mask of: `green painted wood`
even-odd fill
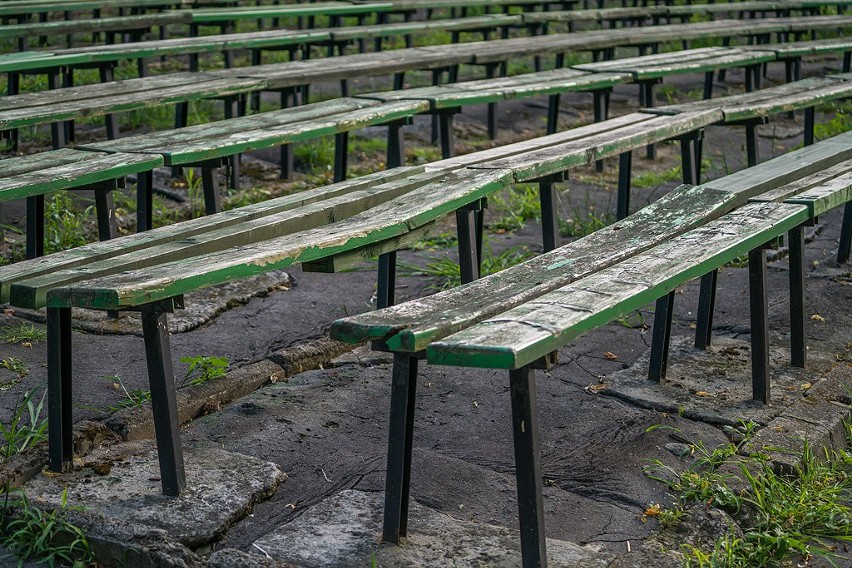
[[[233,96],[262,90],[266,88],[266,82],[262,79],[253,77],[220,79],[207,77],[202,73],[180,73],[161,77],[133,79],[122,81],[32,93],[0,98],[0,129],[17,128],[64,120],[69,120],[185,102],[208,98]]]
[[[566,344],[586,332],[603,325],[624,314],[648,304],[686,282],[702,275],[765,243],[808,219],[807,207],[787,204],[756,203],[747,205],[736,211],[627,260],[429,345],[427,352],[428,362],[435,364],[508,369],[516,369],[531,363]]]
[[[479,167],[490,167],[510,169],[514,172],[516,182],[531,181],[545,176],[563,172],[570,168],[613,156],[654,143],[690,133],[721,120],[721,113],[715,109],[691,113],[687,113],[671,116],[661,116],[644,113],[633,113],[631,122],[624,121],[620,122],[605,121],[594,125],[586,130],[587,135],[519,156],[495,160]]]
[[[834,180],[839,177],[847,176],[849,172],[852,172],[852,160],[848,160],[826,168],[813,174],[800,179],[795,180],[750,198],[749,202],[777,202],[779,203],[805,193],[812,189],[828,184],[835,184]]]
[[[9,24],[0,26],[0,38],[31,37],[42,35],[55,35],[108,31],[117,31],[146,29],[151,27],[190,23],[190,14],[186,12],[168,12],[142,15],[93,19],[82,19],[20,24]]]
[[[408,249],[420,242],[440,234],[441,230],[434,221],[414,229],[400,236],[384,241],[377,242],[364,247],[333,256],[302,264],[302,271],[307,272],[335,273],[353,269],[363,265],[365,261],[375,260],[379,255],[390,252]]]
[[[332,338],[350,343],[382,340],[394,351],[416,352],[425,349],[428,344],[585,277],[632,257],[716,218],[731,210],[735,204],[735,196],[729,193],[710,190],[694,186],[680,186],[654,203],[611,226],[493,275],[441,293],[405,302],[396,306],[335,321],[329,330]]]
[[[167,165],[190,164],[258,149],[329,135],[409,117],[428,109],[428,103],[416,101],[401,101],[383,104],[367,99],[342,98],[304,106],[258,114],[242,118],[234,118],[177,130],[85,145],[83,147],[103,151],[124,151],[162,154]]]
[[[36,154],[32,156],[17,157],[4,159],[0,171],[0,202],[43,194],[58,190],[75,188],[122,177],[162,166],[163,162],[162,157],[124,153],[109,154],[66,149]]]
[[[98,9],[119,8],[168,8],[180,5],[180,1],[172,0],[88,0],[84,1],[72,0],[65,0],[61,2],[40,0],[36,2],[17,1],[0,3],[0,17],[39,14],[37,13],[90,11]]]
[[[518,15],[487,15],[483,16],[441,20],[401,22],[397,23],[354,26],[332,29],[330,33],[333,41],[344,41],[365,38],[381,37],[441,31],[459,31],[485,29],[491,29],[501,26],[516,25],[522,23],[522,17]]]
[[[119,309],[143,304],[236,279],[286,267],[298,262],[314,261],[402,235],[460,207],[487,196],[504,187],[511,179],[511,172],[501,171],[450,172],[441,179],[343,221],[251,245],[242,246],[182,261],[162,264],[152,268],[127,272],[49,291],[47,297],[48,305],[56,307],[73,305],[98,309]]]
[[[524,23],[563,22],[576,22],[591,21],[598,22],[623,20],[621,19],[648,18],[655,16],[665,16],[669,14],[669,7],[662,5],[656,6],[616,8],[595,9],[528,12],[523,14]]]
[[[81,267],[68,270],[55,270],[40,276],[11,284],[10,302],[14,305],[44,305],[46,294],[52,289],[86,280],[135,271],[154,270],[165,263],[192,260],[241,246],[248,246],[340,222],[424,186],[440,176],[422,174],[354,191],[295,207],[283,208],[276,212],[267,211],[261,216],[200,233],[190,237],[185,236],[97,262],[90,262]]]
[[[226,22],[247,19],[298,17],[325,16],[350,16],[366,14],[390,12],[394,9],[393,4],[388,2],[376,2],[364,4],[353,4],[346,2],[338,3],[308,3],[296,5],[289,4],[254,6],[250,7],[197,9],[192,10],[192,19],[194,23],[203,24]]]
[[[10,302],[10,285],[26,279],[32,280],[44,276],[80,268],[88,264],[99,262],[178,240],[196,238],[203,234],[305,206],[340,197],[356,191],[363,191],[382,184],[411,179],[425,171],[422,166],[392,169],[274,199],[219,213],[107,241],[93,243],[33,260],[20,262],[0,268],[0,303]],[[34,294],[28,299],[22,300],[22,305],[36,308],[44,305],[44,299]]]
[[[739,194],[747,199],[809,175],[817,173],[846,160],[852,159],[852,132],[848,132],[761,163],[757,165],[704,184],[705,187]]]
[[[634,79],[638,81],[660,78],[675,74],[707,72],[736,67],[742,67],[775,60],[776,56],[773,51],[741,50],[736,48],[710,47],[607,61],[572,66],[575,69],[592,72],[619,72],[632,74]]]
[[[837,38],[807,41],[788,42],[762,45],[763,46],[743,46],[742,49],[756,49],[771,50],[775,52],[779,58],[792,58],[830,53],[835,53],[849,51],[852,47],[852,38]]]
[[[785,203],[801,204],[807,206],[810,217],[816,217],[852,201],[852,171],[810,188],[804,192],[786,200]]]

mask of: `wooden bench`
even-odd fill
[[[44,195],[59,190],[94,190],[99,236],[103,241],[117,235],[111,191],[124,186],[125,178],[163,165],[162,157],[149,155],[120,153],[110,154],[63,149],[24,157],[10,158],[2,161],[3,166],[0,170],[0,203],[17,199],[27,199],[26,244],[26,256],[31,259],[44,255]]]
[[[789,42],[754,46],[743,46],[743,49],[756,49],[772,51],[776,54],[776,59],[785,63],[786,81],[791,82],[801,79],[801,61],[803,57],[828,54],[842,54],[843,58],[842,67],[842,72],[847,73],[852,70],[852,40],[848,38],[833,38],[821,40]]]
[[[429,297],[334,322],[330,331],[332,338],[352,343],[374,341],[374,347],[394,352],[383,537],[386,542],[398,542],[406,533],[418,359],[425,356],[430,363],[510,369],[523,566],[543,566],[546,562],[534,379],[534,368],[552,365],[554,352],[578,336],[657,299],[649,379],[660,380],[665,376],[674,288],[748,251],[750,266],[754,398],[767,402],[769,395],[766,317],[765,255],[762,246],[807,221],[810,212],[804,204],[746,203],[749,198],[795,180],[803,180],[846,161],[846,193],[852,188],[850,134],[775,159],[770,166],[763,165],[704,186],[683,186],[615,225],[492,276]]]

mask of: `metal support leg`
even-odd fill
[[[66,146],[68,139],[68,130],[66,126],[66,122],[51,122],[50,126],[51,132],[52,147],[54,150],[63,148]],[[48,89],[53,90],[61,88],[59,70],[50,70],[47,75],[48,77]]]
[[[187,126],[189,109],[188,110],[189,102],[180,102],[175,105],[175,129],[183,128]],[[171,173],[172,177],[179,177],[181,174],[181,167],[172,167],[172,171]]]
[[[493,140],[496,139],[497,133],[497,103],[492,103],[487,104],[487,127],[489,139]],[[496,75],[500,66],[496,63],[493,63],[486,65],[486,77],[489,79],[493,79]]]
[[[713,270],[702,277],[700,282],[699,301],[697,317],[695,340],[695,348],[705,350],[711,345],[713,317],[715,306],[715,300],[718,274],[718,270]]]
[[[752,167],[756,165],[758,161],[758,156],[759,150],[758,146],[757,127],[755,123],[748,123],[745,125],[746,135],[746,141],[747,159],[748,167]]]
[[[167,315],[159,305],[145,305],[141,310],[144,339],[151,395],[151,404],[153,412],[163,494],[170,496],[178,496],[184,488],[186,484],[178,418],[176,408],[175,383],[167,322]]]
[[[806,364],[806,356],[807,352],[805,330],[805,319],[804,244],[804,233],[803,226],[798,226],[788,231],[789,249],[789,282],[790,304],[790,323],[791,365],[797,367],[804,368]]]
[[[547,135],[557,133],[558,127],[558,119],[561,96],[560,94],[549,95],[547,122]]]
[[[673,291],[657,300],[655,310],[649,370],[649,381],[659,382],[666,376],[670,341],[675,292]]]
[[[594,119],[595,123],[601,122],[607,120],[609,108],[610,94],[613,89],[610,88],[606,89],[593,91],[593,105]],[[600,173],[604,171],[604,160],[597,160],[595,165],[596,171]]]
[[[236,154],[228,158],[228,185],[235,190],[240,188],[239,181],[241,176],[240,169],[241,154]],[[224,113],[225,119],[230,119],[240,115],[240,97],[236,96],[234,97],[228,97],[223,100],[224,106]]]
[[[698,140],[701,135],[701,131],[696,131],[680,139],[681,154],[682,162],[682,178],[684,184],[698,185],[699,181],[699,175],[698,165],[696,162]]]
[[[453,118],[454,111],[446,111],[438,113],[438,117],[440,122],[440,140],[443,160],[453,157],[455,144],[454,143]]]
[[[117,236],[117,225],[112,190],[105,188],[96,188],[94,192],[99,239],[102,240],[109,240]]]
[[[349,132],[342,132],[335,135],[334,179],[334,182],[339,182],[345,180],[347,173],[348,151],[348,142]]]
[[[620,153],[619,160],[617,208],[617,213],[616,215],[618,220],[622,219],[629,215],[630,209],[630,187],[632,164],[632,151]]]
[[[402,128],[406,121],[395,121],[388,124],[387,155],[386,163],[388,168],[401,167],[404,163],[404,137]]]
[[[541,207],[543,251],[547,252],[556,248],[559,235],[559,218],[556,205],[557,201],[556,191],[553,180],[544,180],[539,182],[539,187]]]
[[[380,309],[394,305],[395,300],[396,265],[397,255],[396,251],[380,254],[378,262],[377,304],[377,308]]]
[[[26,255],[27,259],[33,259],[44,255],[45,229],[44,209],[45,205],[45,199],[44,195],[34,195],[26,198]]]
[[[811,106],[804,110],[804,145],[808,146],[813,144],[815,140],[814,137],[815,115],[815,107]]]
[[[440,136],[439,131],[442,131],[441,126],[439,123],[439,117],[433,113],[432,118],[431,143],[435,145],[438,141]],[[441,84],[442,76],[445,69],[432,69],[432,86],[437,86]]]
[[[852,248],[852,201],[845,204],[838,251],[837,262],[840,264],[848,262],[850,257],[850,248]]]
[[[220,165],[218,162],[201,164],[202,180],[202,184],[205,207],[205,214],[212,214],[222,211],[221,200],[215,178],[215,173],[214,169]]]
[[[711,99],[712,97],[714,73],[714,71],[706,71],[705,74],[704,84],[703,99]]]
[[[654,102],[655,104],[653,87],[656,81],[647,81],[640,84],[640,98],[644,97],[640,103],[642,107],[649,108],[654,107]],[[653,143],[646,146],[646,155],[649,160],[654,160],[656,157],[656,151],[655,146]]]
[[[510,381],[516,478],[517,484],[522,563],[525,568],[543,567],[547,565],[542,490],[542,485],[535,377],[535,370],[529,366],[510,371]]]
[[[289,179],[294,170],[294,156],[293,149],[291,144],[284,144],[280,146],[280,179]],[[296,102],[297,95],[296,90],[285,90],[280,92],[280,105],[282,109],[290,107],[292,101],[292,106],[296,106]]]
[[[383,535],[383,541],[398,544],[401,536],[407,535],[407,524],[415,402],[418,359],[407,353],[395,353],[393,362],[388,455],[385,494]]]
[[[457,227],[461,283],[468,283],[479,278],[480,274],[480,259],[478,254],[478,250],[476,228],[476,212],[474,208],[470,207],[466,207],[456,210]]]
[[[65,463],[70,462],[73,457],[72,422],[72,345],[71,312],[70,308],[47,308],[48,382],[48,432],[50,467],[52,471],[61,472]]]
[[[751,325],[751,343],[753,398],[766,404],[770,401],[768,331],[768,305],[766,285],[767,269],[765,250],[761,247],[749,252],[749,282]]]
[[[119,131],[118,121],[115,114],[108,114],[104,116],[107,137],[110,141],[118,137]],[[103,83],[114,81],[113,66],[110,64],[99,66],[100,81]]]
[[[137,173],[137,228],[137,232],[146,231],[153,228],[153,205],[152,201],[153,195],[153,170]]]

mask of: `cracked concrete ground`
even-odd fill
[[[269,499],[254,506],[251,514],[232,524],[224,536],[204,544],[190,542],[192,551],[169,536],[147,529],[142,540],[177,565],[202,565],[210,552],[209,565],[314,565],[292,556],[267,559],[261,549],[289,526],[306,525],[335,499],[364,502],[373,513],[384,483],[390,372],[386,356],[359,350],[319,369],[296,373],[278,367],[290,360],[275,353],[316,341],[336,318],[370,309],[374,286],[373,266],[336,276],[291,271],[291,288],[264,294],[226,312],[192,332],[173,335],[175,357],[202,355],[229,356],[232,366],[253,370],[255,376],[233,401],[187,425],[181,434],[190,456],[219,450],[274,465],[288,476]],[[550,539],[594,547],[602,559],[636,549],[659,529],[656,522],[641,520],[647,504],[671,502],[664,486],[642,475],[643,466],[656,459],[681,468],[691,460],[664,449],[673,439],[668,429],[648,429],[661,424],[679,430],[681,436],[713,447],[729,440],[717,422],[674,409],[656,409],[607,394],[617,376],[641,377],[641,361],[649,346],[653,305],[638,312],[587,335],[560,350],[560,364],[551,372],[537,374],[547,530]],[[424,513],[415,520],[442,514],[455,532],[474,526],[515,530],[517,522],[507,374],[502,372],[422,366],[416,415],[412,497]],[[813,350],[814,370],[786,386],[817,383],[828,367],[849,367],[852,318],[849,266],[838,267],[832,260],[839,232],[839,211],[821,217],[821,228],[808,245],[808,310],[807,335]],[[118,373],[129,389],[146,388],[144,355],[139,337],[75,333],[75,419],[105,419],[122,396],[105,377]],[[731,267],[721,271],[714,332],[726,341],[747,345],[749,326],[746,270]],[[613,201],[612,180],[588,170],[578,172],[563,194],[563,215],[570,218],[576,209],[611,210]],[[786,259],[770,263],[770,326],[773,344],[783,354],[787,339]],[[733,128],[710,129],[707,144],[713,177],[743,165],[742,133]],[[43,343],[30,346],[4,344],[2,356],[20,357],[31,368],[28,377],[3,393],[0,415],[5,419],[14,398],[45,379]],[[681,287],[675,305],[674,337],[688,338],[697,304],[697,282]],[[523,131],[530,116],[542,117],[540,101],[517,101],[504,105],[512,135]],[[498,251],[515,245],[539,247],[539,227],[532,223],[516,234],[491,235],[492,247]],[[430,279],[412,276],[399,279],[402,299],[429,293]],[[760,141],[764,158],[798,143],[797,137],[774,138],[766,131]],[[674,149],[663,145],[657,164],[638,159],[636,169],[664,169],[676,164]],[[562,110],[567,123],[588,112],[589,100],[570,96]],[[635,86],[616,89],[613,115],[635,104]],[[635,190],[637,207],[675,185],[668,183]],[[481,111],[463,115],[459,130],[475,135],[481,131]],[[688,380],[711,393],[713,377],[697,366]],[[373,537],[350,565],[369,566],[377,538]],[[147,420],[148,408],[121,412],[111,420],[132,422],[137,415]],[[797,399],[803,395],[778,384],[773,396]],[[404,253],[407,261],[423,264],[426,252]],[[3,314],[0,326],[22,321],[15,314]],[[801,117],[788,123],[784,135],[797,133]],[[453,532],[445,532],[436,542],[452,543]],[[418,534],[417,523],[412,523],[413,542]],[[453,257],[453,250],[431,253]],[[785,363],[778,361],[776,371],[785,371]],[[272,360],[252,368],[249,362]]]

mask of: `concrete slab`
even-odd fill
[[[741,421],[754,421],[764,426],[795,402],[800,401],[814,374],[826,371],[830,368],[833,357],[810,350],[807,371],[789,366],[789,350],[776,346],[770,347],[771,383],[771,403],[767,406],[752,399],[750,344],[746,340],[715,336],[711,347],[706,352],[693,348],[693,337],[672,337],[667,377],[659,384],[649,381],[647,377],[650,350],[625,369],[609,375],[600,392],[642,407],[669,413],[677,413],[684,417],[712,424],[737,426]]]
[[[340,568],[356,566],[375,566],[393,568],[410,568],[426,566],[513,568],[521,565],[519,532],[505,527],[459,520],[412,501],[409,517],[409,536],[398,546],[381,544],[383,493],[344,490],[312,507],[291,523],[284,525],[255,542],[255,546],[276,560],[304,568]],[[612,557],[594,546],[581,546],[565,541],[548,539],[547,545],[549,566],[568,568],[576,567],[591,568],[608,566]]]
[[[190,548],[196,548],[219,539],[230,525],[249,514],[254,504],[270,496],[287,477],[275,464],[240,454],[217,449],[185,450],[187,489],[178,499],[162,496],[156,450],[152,442],[127,444],[101,449],[76,462],[73,471],[65,474],[40,474],[25,486],[31,500],[52,507],[60,506],[63,492],[67,489],[68,504],[107,519],[116,519],[126,523],[165,530],[172,539]]]

